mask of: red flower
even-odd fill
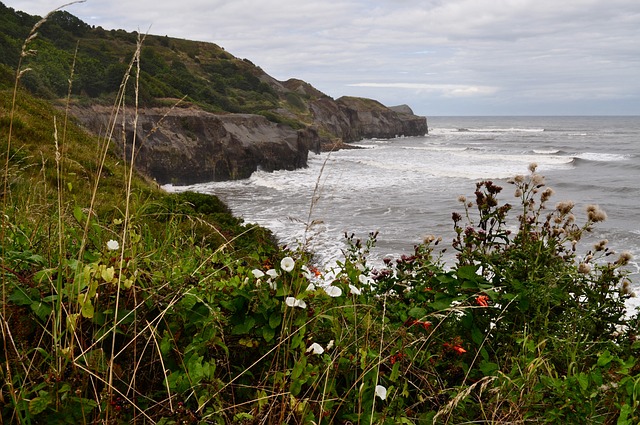
[[[456,345],[452,347],[453,350],[457,352],[457,353],[461,355],[461,354],[466,353],[466,350],[460,346],[458,345]]]
[[[409,318],[405,323],[404,322],[405,326],[410,327],[415,325],[423,327],[425,330],[429,330],[429,329],[432,325],[432,323],[428,321],[421,321]]]
[[[396,353],[398,354],[393,355],[390,357],[390,361],[392,365],[401,360],[401,359],[406,356],[401,352]]]
[[[488,307],[489,306],[488,301],[489,301],[489,297],[486,295],[481,295],[477,297],[476,302],[479,306],[486,307]]]

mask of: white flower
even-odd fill
[[[375,390],[375,396],[379,397],[381,400],[385,400],[387,396],[387,390],[384,386],[380,385],[376,385]]]
[[[290,307],[296,307],[304,309],[308,306],[304,300],[300,300],[293,297],[286,297],[285,300],[285,304]]]
[[[342,294],[342,290],[338,287],[330,285],[323,288],[327,295],[331,297],[340,297]]]
[[[358,280],[359,278],[359,282],[363,285],[370,285],[373,283],[373,279],[370,277],[364,274],[360,274]]]
[[[282,259],[280,264],[282,269],[286,271],[286,272],[290,272],[294,269],[295,263],[295,262],[292,258],[287,256]]]
[[[277,270],[273,269],[268,269],[270,270],[267,270],[266,274],[272,278],[274,278],[278,277],[278,273]]]
[[[268,284],[271,289],[275,291],[276,289],[277,291],[277,282],[270,280],[268,280]]]
[[[325,351],[324,350],[321,345],[318,345],[320,344],[313,342],[306,351],[307,353],[311,352],[312,354],[316,354],[318,355],[323,353]]]
[[[351,294],[356,295],[360,295],[361,293],[361,289],[358,288],[351,284],[349,284],[350,292]]]
[[[330,340],[328,344],[327,345],[326,349],[329,350],[332,348],[333,348],[334,344],[334,340]]]
[[[316,289],[316,288],[315,284],[311,283],[308,283],[310,284],[306,287],[306,291],[315,291]]]
[[[302,273],[305,278],[309,280],[313,279],[313,275],[307,266],[308,265],[303,265],[301,268]]]
[[[259,279],[265,276],[264,272],[258,269],[253,269],[252,272],[253,276],[257,279]]]
[[[109,240],[106,245],[108,250],[118,250],[120,246],[119,245],[118,241],[114,240]]]

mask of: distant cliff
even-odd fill
[[[301,80],[278,81],[248,60],[235,57],[216,44],[150,35],[146,35],[140,54],[140,73],[127,66],[137,48],[138,33],[90,26],[68,12],[55,12],[39,29],[37,54],[26,57],[22,67],[32,69],[21,77],[21,84],[35,95],[52,101],[66,97],[69,91],[69,71],[74,64],[74,76],[71,91],[74,116],[94,133],[102,133],[111,114],[110,107],[122,89],[123,77],[130,71],[129,85],[124,92],[130,104],[136,93],[140,109],[136,167],[159,182],[191,183],[218,180],[247,178],[255,170],[293,169],[306,166],[309,151],[332,149],[363,138],[388,138],[398,136],[418,136],[427,133],[427,118],[415,116],[408,106],[389,108],[372,99],[344,97],[335,100]],[[41,19],[7,7],[0,3],[0,40],[0,75],[12,75],[21,57],[20,47],[32,28]],[[185,99],[182,107],[167,109],[178,99]],[[0,85],[10,86],[10,79],[0,79]],[[134,94],[132,81],[139,83]]]

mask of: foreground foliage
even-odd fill
[[[452,214],[455,262],[446,265],[440,260],[440,238],[429,237],[410,255],[373,265],[367,258],[377,234],[364,241],[347,235],[348,248],[332,270],[317,270],[307,252],[277,249],[267,230],[243,224],[215,197],[191,193],[167,195],[133,172],[130,158],[115,158],[109,139],[94,140],[45,103],[17,90],[3,92],[0,121],[2,139],[1,298],[0,415],[3,423],[239,423],[346,423],[412,424],[435,423],[540,423],[633,424],[640,422],[640,371],[637,315],[628,317],[624,301],[631,296],[625,268],[631,256],[610,251],[605,240],[585,249],[582,238],[607,216],[596,206],[588,206],[582,225],[571,201],[548,206],[553,193],[532,165],[530,175],[513,178],[515,205],[501,202],[502,188],[490,181],[478,182],[472,201],[461,196],[462,212]],[[139,44],[126,76],[143,54]],[[121,90],[116,112],[126,104]],[[25,73],[19,62],[16,83]]]

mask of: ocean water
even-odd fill
[[[609,215],[582,244],[584,253],[596,241],[607,238],[615,252],[630,251],[634,256],[631,279],[640,296],[640,275],[638,266],[640,258],[640,117],[429,117],[429,134],[422,137],[364,140],[353,144],[360,148],[310,155],[308,168],[293,171],[255,172],[248,180],[206,183],[189,186],[164,186],[169,191],[190,190],[214,194],[227,203],[235,214],[250,222],[270,228],[284,245],[302,244],[315,253],[317,262],[322,266],[332,265],[345,247],[343,235],[346,231],[365,239],[370,231],[379,231],[378,242],[372,256],[373,263],[380,262],[383,257],[410,254],[414,246],[428,234],[443,237],[442,247],[446,248],[454,236],[450,213],[463,210],[457,199],[461,194],[473,200],[476,181],[491,180],[504,188],[500,198],[506,202],[514,203],[513,187],[505,181],[518,174],[528,174],[528,164],[536,163],[547,184],[555,193],[548,205],[565,200],[574,200],[579,223],[584,221],[586,205],[597,204]],[[454,253],[449,248],[443,256],[450,261]]]

